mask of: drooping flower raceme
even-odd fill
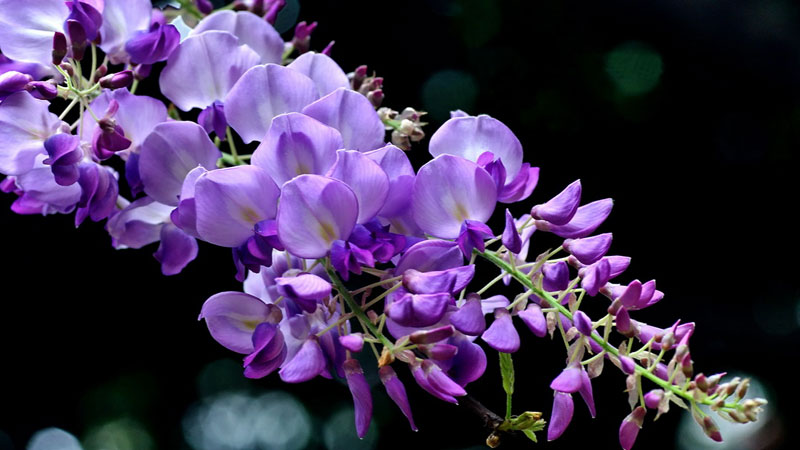
[[[631,317],[664,299],[654,280],[625,279],[630,257],[611,254],[612,232],[596,233],[613,209],[612,199],[586,201],[587,193],[578,179],[553,197],[528,201],[539,181],[539,167],[532,167],[519,139],[500,119],[458,111],[430,136],[430,161],[415,170],[404,152],[424,138],[422,112],[407,107],[400,113],[384,107],[383,80],[360,66],[348,75],[330,56],[330,44],[320,53],[309,52],[315,23],[300,22],[288,42],[271,26],[285,1],[237,2],[236,10],[215,10],[209,1],[182,2],[187,10],[154,9],[147,0],[33,0],[22,2],[0,1],[0,173],[6,174],[0,189],[18,196],[11,209],[20,214],[75,213],[75,223],[104,220],[114,248],[139,248],[158,243],[154,253],[165,275],[177,274],[198,255],[199,241],[231,249],[233,265],[223,262],[243,285],[243,290],[222,292],[209,297],[199,310],[213,339],[242,356],[245,377],[277,376],[289,384],[336,376],[347,382],[355,406],[355,432],[362,438],[370,426],[374,404],[366,375],[376,371],[387,394],[416,431],[408,390],[418,387],[445,402],[469,404],[488,420],[493,443],[505,433],[521,432],[532,439],[546,427],[547,440],[557,439],[569,428],[578,396],[593,418],[596,414],[591,382],[609,362],[623,373],[632,412],[621,420],[617,435],[623,448],[631,449],[650,408],[663,415],[671,403],[692,409],[700,426],[714,440],[722,439],[712,419],[698,406],[707,406],[727,420],[753,422],[765,401],[744,398],[747,381],[695,374],[689,345],[694,323],[650,325]],[[567,362],[552,382],[553,403],[545,421],[537,411],[511,415],[514,372],[511,355],[521,351],[521,332],[541,337],[559,335],[568,344]],[[509,407],[502,418],[465,395],[487,370],[488,353],[497,352]],[[561,245],[532,259],[530,250],[541,232],[563,238]],[[135,93],[155,64],[162,64],[154,98]],[[501,271],[490,283],[475,287],[476,273],[489,265]],[[580,308],[584,302],[605,305],[608,315],[594,319]],[[493,214],[503,214],[503,230],[489,227]],[[502,293],[493,291],[501,279],[507,287]],[[645,382],[657,385],[644,395]],[[525,201],[524,214],[512,214]]]

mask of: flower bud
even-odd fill
[[[735,396],[737,400],[737,401],[742,399],[746,396],[748,388],[750,383],[750,379],[749,378],[745,378],[739,385],[736,390],[735,392]]]
[[[197,8],[201,13],[206,15],[210,14],[213,10],[213,4],[208,0],[195,0],[195,4]]]
[[[131,70],[122,70],[124,71],[104,76],[106,77],[101,78],[99,82],[101,87],[114,90],[115,89],[123,88],[128,87],[132,84],[133,80],[133,74]]]
[[[577,330],[582,334],[586,336],[591,336],[593,329],[591,320],[584,312],[579,310],[574,313],[573,318],[573,322]]]
[[[55,99],[58,95],[58,87],[53,80],[47,80],[45,81],[35,81],[31,82],[28,86],[32,95],[37,98],[47,100]]]
[[[72,58],[78,61],[82,60],[85,52],[87,40],[86,31],[83,25],[77,20],[70,19],[66,21],[67,32],[71,44],[72,54]]]
[[[441,341],[448,338],[454,334],[454,327],[450,325],[428,330],[420,330],[412,333],[409,337],[410,342],[417,344],[429,344]]]
[[[655,389],[650,391],[644,395],[645,404],[647,408],[654,409],[658,409],[660,403],[664,395],[664,391],[661,389]]]
[[[363,340],[363,335],[360,333],[354,333],[338,337],[340,344],[348,350],[354,352],[360,352],[363,348],[364,341]]]
[[[67,54],[67,42],[66,37],[63,33],[59,32],[55,32],[53,38],[52,61],[54,65],[60,65]]]
[[[58,66],[67,73],[70,77],[74,77],[74,69],[71,64],[67,62],[63,62]]]
[[[274,0],[269,9],[264,17],[266,21],[272,25],[276,23],[278,15],[280,11],[286,4],[286,0]]]
[[[367,93],[367,98],[370,102],[375,108],[379,108],[384,98],[383,90],[378,89]],[[412,131],[413,133],[413,128]]]
[[[707,379],[703,373],[699,373],[695,378],[694,382],[699,389],[704,392],[707,392],[709,387]]]
[[[643,406],[638,406],[623,420],[619,430],[619,440],[620,444],[624,450],[631,450],[642,426],[644,418],[646,414],[646,410]]]
[[[350,80],[352,90],[358,91],[363,83],[367,76],[368,69],[366,65],[361,65],[355,69],[355,71],[349,74],[348,77]]]
[[[718,427],[717,426],[710,416],[705,416],[701,425],[703,430],[708,437],[717,442],[722,442],[722,437]]]
[[[142,80],[146,78],[150,75],[152,69],[152,65],[148,64],[139,64],[134,67],[133,72],[134,76],[136,80]]]
[[[93,75],[92,80],[93,82],[97,82],[102,78],[107,75],[108,71],[108,67],[105,65],[100,65],[96,70]]]

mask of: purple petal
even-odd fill
[[[587,267],[583,275],[582,276],[581,285],[590,296],[595,296],[599,291],[608,281],[611,277],[611,267],[608,259],[603,258],[598,262]]]
[[[30,75],[14,71],[11,71],[0,74],[0,99],[3,99],[9,95],[22,91],[34,80]]]
[[[278,293],[301,304],[307,312],[313,312],[316,308],[316,302],[330,296],[332,287],[330,283],[316,275],[307,273],[292,277],[279,277],[275,279],[278,289]]]
[[[158,123],[167,122],[167,109],[161,101],[151,97],[134,95],[125,88],[111,91],[106,90],[91,103],[90,108],[98,117],[104,115],[113,100],[118,103],[119,109],[114,115],[114,120],[124,131],[125,137],[131,141],[130,149],[136,151]],[[85,115],[81,125],[84,135],[92,135],[97,127],[97,122],[89,115]]]
[[[513,217],[508,209],[506,209],[505,216],[505,227],[502,236],[502,244],[512,253],[518,254],[522,247],[522,242]]]
[[[444,154],[456,155],[471,161],[476,162],[479,156],[487,151],[493,153],[493,160],[501,159],[506,171],[506,178],[503,184],[510,184],[520,171],[522,163],[523,150],[519,141],[510,129],[498,120],[486,115],[482,115],[475,117],[470,116],[451,118],[440,127],[432,136],[429,146],[429,151],[434,157]]]
[[[272,121],[267,132],[262,141],[253,154],[251,164],[264,168],[277,184],[281,185],[299,175],[306,174],[324,175],[333,165],[336,160],[337,155],[336,151],[343,146],[341,135],[333,128],[329,127],[314,119],[299,113],[289,113],[276,116]]]
[[[78,164],[84,157],[83,150],[79,148],[80,140],[78,136],[64,133],[60,133],[52,136],[44,142],[44,147],[50,157],[42,162],[51,165],[57,184],[64,186],[68,186],[77,182],[79,177]]]
[[[207,299],[202,308],[199,319],[205,319],[211,336],[224,347],[236,352],[246,354],[253,352],[252,334],[258,324],[269,321],[271,310],[268,305],[256,297],[240,292],[220,292]]]
[[[181,188],[180,201],[178,207],[171,214],[171,219],[174,224],[189,234],[195,237],[199,237],[196,227],[196,208],[194,196],[194,190],[197,179],[208,171],[201,166],[194,169],[188,173]]]
[[[568,186],[560,193],[544,204],[535,206],[531,211],[531,215],[536,219],[545,220],[554,225],[565,225],[572,219],[577,212],[581,196],[581,184],[579,179]]]
[[[203,128],[193,122],[171,121],[157,125],[144,141],[141,148],[139,163],[139,171],[145,192],[159,202],[173,206],[177,205],[182,186],[187,174],[200,165],[209,170],[216,168],[216,162],[222,154],[211,141]]]
[[[506,297],[502,295],[496,295],[491,297],[481,300],[481,305],[482,311],[484,315],[492,313],[498,308],[506,308],[510,303]]]
[[[424,327],[432,325],[436,323],[443,317],[450,302],[451,298],[450,294],[417,294],[403,293],[405,294],[392,296],[396,299],[386,307],[386,315],[400,325],[410,327]]]
[[[574,313],[573,317],[573,321],[574,325],[578,331],[582,334],[586,336],[591,336],[593,330],[592,325],[592,321],[584,312],[579,310]]]
[[[633,280],[628,286],[618,299],[622,305],[629,309],[635,309],[639,305],[639,301],[641,296],[642,288],[642,284],[637,280]]]
[[[161,264],[162,274],[169,276],[177,274],[190,262],[194,260],[198,252],[198,244],[194,237],[187,234],[172,224],[168,223],[161,228],[160,238],[161,242],[154,256]]]
[[[631,320],[628,312],[626,308],[622,307],[618,311],[616,315],[616,327],[619,332],[625,335],[633,335],[633,330]]]
[[[355,409],[355,423],[358,437],[362,438],[366,435],[371,421],[373,408],[369,385],[357,360],[353,359],[349,359],[344,362],[344,370],[347,382],[353,398]]]
[[[356,223],[358,208],[356,196],[347,185],[335,179],[314,175],[301,175],[283,185],[277,217],[279,238],[287,250],[295,256],[303,258],[320,258],[326,255],[335,241],[347,239]]]
[[[583,264],[592,264],[602,258],[606,253],[610,247],[612,240],[612,233],[606,233],[581,239],[571,240],[566,240],[563,245],[565,249],[579,260]]]
[[[520,311],[518,315],[533,333],[538,337],[544,337],[547,332],[547,326],[545,317],[541,310],[540,306],[533,303],[530,303],[524,311]]]
[[[325,357],[319,344],[315,338],[311,338],[304,342],[297,353],[280,369],[279,373],[280,377],[284,382],[291,383],[298,383],[307,381],[322,373],[325,369],[326,365]]]
[[[142,197],[132,202],[123,209],[112,216],[109,220],[106,227],[110,234],[115,248],[132,248],[137,249],[160,239],[164,223],[169,221],[171,207],[157,202],[148,197]]]
[[[327,176],[345,182],[353,191],[357,197],[359,208],[357,223],[365,223],[372,219],[383,206],[388,194],[389,186],[389,181],[387,176],[380,166],[362,153],[356,151],[338,150],[335,163],[328,172]]]
[[[347,76],[337,63],[327,55],[320,53],[308,52],[299,56],[291,63],[287,67],[303,74],[312,79],[317,87],[319,96],[322,97],[334,91],[339,88],[349,88],[350,84]]]
[[[447,370],[448,376],[454,381],[463,387],[481,377],[485,371],[487,364],[487,358],[485,353],[481,346],[472,342],[470,338],[462,335],[455,335],[447,342],[458,347],[456,355],[450,361],[450,366]]]
[[[181,38],[180,33],[176,27],[172,25],[167,25],[161,26],[157,25],[149,31],[138,33],[129,40],[125,46],[126,51],[130,56],[131,62],[135,64],[153,64],[167,59],[178,46]]]
[[[405,271],[403,275],[403,284],[406,289],[416,294],[427,294],[447,292],[453,294],[464,289],[474,276],[475,270],[475,265],[468,265],[442,271],[436,271],[422,272],[412,269]]]
[[[593,395],[591,381],[588,374],[585,370],[581,370],[581,375],[582,383],[579,392],[587,406],[593,419],[596,416],[596,410]]]
[[[234,85],[247,70],[258,64],[261,57],[247,46],[241,46],[237,38],[229,33],[221,31],[209,31],[185,39],[171,55],[159,78],[162,93],[180,109],[186,111],[196,108],[204,108],[219,100],[223,100]],[[222,67],[226,70],[209,70],[210,67]],[[208,68],[198,71],[198,67]]]
[[[586,237],[592,233],[603,223],[610,213],[614,202],[610,199],[605,199],[596,201],[580,207],[577,211],[572,219],[568,224],[560,226],[552,225],[541,228],[544,231],[549,231],[563,238],[573,238],[571,239]],[[537,222],[537,228],[540,226]]]
[[[416,331],[409,336],[409,340],[414,344],[431,344],[439,342],[452,336],[454,332],[453,326],[448,325],[432,329]]]
[[[537,185],[539,177],[539,167],[530,167],[530,163],[523,163],[519,172],[515,178],[508,184],[504,186],[498,195],[498,201],[505,203],[514,203],[525,199],[529,197]]]
[[[621,369],[625,374],[630,375],[634,374],[636,365],[632,358],[625,355],[620,355],[619,357]]]
[[[490,218],[496,203],[496,188],[492,177],[475,163],[459,157],[448,155],[441,155],[424,165],[419,171],[414,185],[413,198],[414,220],[425,232],[438,237],[450,239],[455,238],[460,234],[462,224],[466,219],[485,223]]]
[[[241,45],[246,45],[260,56],[260,64],[275,63],[280,63],[284,49],[284,43],[278,32],[266,21],[260,17],[248,11],[218,11],[204,18],[191,32],[190,37],[211,30],[225,31],[237,37]]]
[[[247,165],[209,171],[200,176],[196,181],[194,196],[197,218],[197,230],[202,239],[214,244],[227,247],[237,247],[251,236],[257,223],[275,217],[279,190],[267,173],[258,167]]]
[[[609,277],[612,279],[619,275],[627,269],[630,263],[631,258],[623,256],[608,256],[603,258],[608,261],[610,266],[610,272]]]
[[[545,291],[552,292],[566,290],[569,285],[569,268],[565,261],[560,261],[555,263],[547,263],[542,267],[543,279],[543,287]]]
[[[400,381],[395,372],[390,366],[384,366],[379,369],[379,374],[381,381],[386,389],[388,395],[399,408],[407,419],[412,430],[417,431],[417,427],[414,423],[412,414],[405,388],[402,382]]]
[[[364,154],[380,165],[389,179],[389,192],[383,206],[377,215],[387,218],[394,218],[408,211],[410,207],[415,177],[415,172],[405,152],[392,145],[387,146]]]
[[[151,12],[153,8],[151,2],[144,0],[106,0],[103,9],[103,23],[100,29],[101,41],[100,48],[109,56],[112,63],[117,64],[126,62],[127,56],[125,49],[126,42],[138,32],[149,30],[151,23]]]
[[[631,450],[636,440],[638,433],[642,426],[643,420],[646,413],[646,408],[639,406],[623,420],[619,429],[619,440],[621,447],[625,450]]]
[[[481,308],[481,299],[468,299],[460,309],[449,317],[450,323],[459,331],[467,335],[476,336],[482,333],[486,330],[486,323],[484,315]]]
[[[225,112],[229,124],[242,138],[246,143],[262,140],[267,133],[273,118],[281,114],[299,111],[318,98],[315,84],[305,75],[282,66],[274,64],[266,64],[253,67],[243,74],[232,88],[225,99]]]
[[[575,366],[570,366],[563,370],[550,384],[550,388],[556,391],[566,393],[572,393],[576,392],[580,389],[583,382],[582,375],[582,368]]]
[[[49,102],[35,99],[28,92],[19,92],[9,96],[0,103],[0,133],[3,137],[3,144],[0,148],[0,173],[8,175],[19,175],[33,169],[37,155],[46,153],[44,146],[44,141],[56,133],[63,122],[48,110]]]
[[[397,263],[395,274],[401,274],[410,269],[415,269],[421,272],[443,270],[463,266],[464,260],[462,253],[454,242],[441,240],[426,240],[412,245],[403,255]]]
[[[81,196],[81,188],[77,183],[70,186],[61,186],[56,183],[51,168],[41,162],[45,156],[40,154],[33,169],[21,175],[15,177],[15,188],[22,190],[22,196],[17,199],[12,206],[12,210],[18,214],[39,214],[66,213],[73,211]]]
[[[78,183],[81,188],[81,195],[75,217],[75,224],[77,228],[87,217],[96,222],[108,217],[114,210],[118,196],[118,184],[115,172],[109,167],[100,165],[93,162],[84,162],[79,167],[80,173]]]
[[[327,125],[337,129],[342,135],[345,149],[365,152],[384,146],[385,132],[384,126],[372,105],[366,97],[352,90],[340,88],[312,103],[303,109],[303,113],[316,119]]]
[[[505,308],[498,308],[494,310],[495,319],[489,327],[481,336],[481,337],[489,346],[498,351],[508,353],[514,353],[520,348],[520,338],[512,322],[512,318],[510,312]]]
[[[560,437],[566,429],[571,421],[573,416],[574,406],[571,394],[555,391],[554,394],[554,401],[547,432],[547,438],[549,442]]]
[[[281,365],[285,358],[287,353],[287,346],[283,334],[277,324],[270,323],[261,323],[256,328],[253,334],[252,339],[254,347],[254,352],[247,356],[244,360],[245,371],[244,372],[245,377],[255,379],[264,377],[275,371]]]
[[[63,25],[69,14],[69,9],[63,0],[41,0],[22,2],[15,0],[0,0],[0,42],[3,54],[16,61],[27,62],[35,62],[49,67],[52,65],[51,54],[54,32],[63,30]]]
[[[226,131],[228,125],[224,110],[224,104],[220,101],[216,101],[207,107],[198,115],[197,122],[208,133],[214,132],[221,140],[226,140]]]
[[[363,334],[357,333],[340,336],[338,338],[341,345],[352,352],[360,352],[363,348],[364,343]]]

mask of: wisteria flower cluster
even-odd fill
[[[690,410],[705,433],[717,442],[722,438],[708,410],[736,423],[754,422],[765,400],[745,398],[749,381],[695,373],[690,347],[695,324],[678,321],[663,328],[633,319],[637,311],[657,304],[664,296],[654,281],[625,280],[630,257],[609,254],[613,234],[594,234],[613,210],[611,198],[587,202],[579,180],[551,199],[529,201],[539,180],[539,168],[523,161],[523,146],[508,127],[495,118],[456,111],[429,139],[430,161],[415,170],[405,152],[424,137],[424,113],[408,107],[399,112],[383,107],[383,80],[360,66],[347,74],[330,56],[331,44],[318,54],[309,50],[315,23],[300,22],[287,42],[272,26],[285,1],[237,1],[216,11],[208,0],[182,1],[182,9],[154,9],[148,0],[0,0],[0,168],[3,191],[18,196],[11,209],[20,214],[75,214],[75,224],[102,220],[115,248],[139,248],[158,242],[155,254],[165,276],[179,273],[198,253],[198,240],[231,249],[236,278],[244,283],[243,292],[222,292],[208,298],[199,312],[214,340],[242,356],[245,377],[277,376],[291,384],[320,377],[345,379],[353,396],[357,435],[367,433],[374,402],[364,371],[377,371],[387,394],[416,430],[406,390],[417,387],[446,402],[465,404],[484,412],[491,447],[505,434],[520,432],[532,439],[546,427],[547,440],[557,439],[571,424],[576,393],[595,416],[592,382],[610,364],[624,375],[632,413],[620,421],[620,446],[630,450],[647,415],[658,417],[674,405]],[[567,356],[563,371],[552,381],[553,403],[550,413],[512,411],[514,372],[511,354],[520,351],[520,332],[564,341]],[[487,351],[497,351],[507,399],[505,415],[493,414],[466,392],[487,370]],[[156,64],[164,64],[157,81],[165,100],[135,94],[139,81],[148,78]],[[540,232],[563,238],[561,245],[538,254],[530,250]],[[473,286],[478,260],[500,271],[487,285]],[[585,302],[605,305],[608,314],[593,319],[580,308]],[[502,206],[521,202],[531,205],[520,218]],[[498,209],[505,219],[502,231],[486,225]],[[358,353],[374,354],[375,361],[364,368]],[[501,281],[511,296],[491,292]],[[237,152],[237,143],[253,150],[251,154]]]

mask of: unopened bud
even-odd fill
[[[99,82],[101,87],[109,89],[117,89],[121,88],[128,87],[132,84],[133,80],[133,74],[131,70],[122,70],[124,71],[104,76],[106,77],[101,78]]]
[[[702,426],[703,430],[708,437],[717,442],[722,442],[722,437],[718,427],[717,426],[710,416],[704,416]]]
[[[729,416],[735,421],[742,424],[747,423],[751,421],[747,416],[745,413],[738,411],[734,410],[728,412]]]
[[[206,15],[210,14],[213,10],[213,4],[208,0],[195,0],[195,5],[196,3],[197,8],[201,13]]]
[[[453,335],[455,329],[451,324],[446,326],[428,330],[421,330],[413,332],[409,337],[410,341],[415,344],[428,344],[438,342],[448,338]]]
[[[71,77],[75,76],[74,75],[74,69],[70,63],[66,62],[63,62],[58,66]]]
[[[738,401],[742,399],[746,396],[750,382],[750,378],[745,378],[739,385],[735,392],[735,395]]]
[[[553,339],[554,332],[557,325],[557,314],[553,311],[551,311],[546,314],[546,323],[548,332]]]
[[[286,4],[286,0],[274,0],[269,9],[264,17],[266,21],[272,25],[276,24],[278,14],[281,10]]]
[[[379,321],[379,317],[375,311],[371,310],[370,309],[367,313],[367,315],[373,325],[377,325],[378,321]]]
[[[335,43],[333,40],[329,42],[329,44],[320,52],[323,54],[327,56],[330,56],[332,51],[332,48]]]
[[[96,70],[92,78],[92,81],[96,83],[97,82],[103,77],[107,75],[108,69],[109,68],[105,65],[100,65]]]
[[[396,130],[391,133],[391,140],[392,144],[396,146],[402,150],[407,151],[411,149],[411,144],[409,136],[400,132]]]
[[[367,93],[367,98],[370,102],[375,108],[379,108],[384,98],[383,90],[378,89]]]
[[[71,44],[72,54],[72,58],[78,61],[82,60],[85,52],[87,41],[86,31],[82,24],[76,20],[70,19],[66,21],[67,32]]]
[[[691,378],[693,374],[693,366],[690,354],[687,354],[683,359],[681,363],[681,368],[683,375],[687,378]]]
[[[654,409],[658,409],[659,405],[664,395],[664,391],[660,389],[655,389],[650,391],[644,395],[645,404],[647,408]]]
[[[150,75],[152,69],[152,65],[148,64],[139,64],[133,68],[133,73],[136,80],[142,80],[146,78]]]
[[[736,377],[725,385],[725,392],[726,396],[729,396],[734,394],[739,385],[741,381],[740,377]]]
[[[699,389],[704,392],[707,392],[709,387],[708,382],[704,374],[703,373],[699,373],[695,378],[694,382]]]
[[[366,65],[363,65],[356,68],[354,72],[352,72],[349,76],[351,84],[351,88],[357,92],[361,86],[367,75],[367,71],[368,69]]]
[[[674,334],[670,331],[669,331],[662,337],[661,342],[661,347],[666,351],[670,350],[674,345],[675,343],[675,339]]]
[[[40,99],[49,100],[56,98],[58,95],[58,86],[51,80],[47,80],[45,81],[35,81],[31,82],[28,86],[31,90],[31,94],[35,97]]]
[[[54,65],[59,65],[67,55],[67,42],[66,37],[63,33],[59,32],[55,32],[53,38],[52,61]]]

